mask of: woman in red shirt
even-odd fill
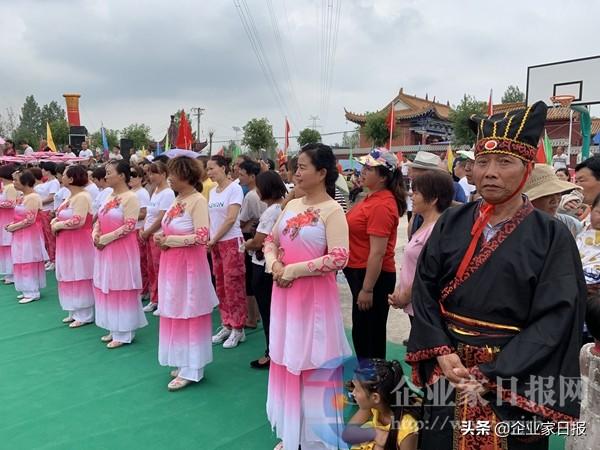
[[[385,358],[386,348],[386,327],[389,308],[387,297],[395,290],[396,272],[394,257],[399,218],[406,210],[406,195],[402,176],[396,156],[385,149],[375,148],[369,155],[359,158],[358,162],[362,165],[361,178],[362,185],[369,192],[365,200],[353,207],[347,214],[350,250],[349,262],[344,272],[349,284],[353,299],[352,318],[353,323],[352,336],[357,358]]]

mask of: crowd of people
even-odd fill
[[[132,344],[137,330],[148,325],[146,312],[159,316],[158,362],[172,369],[168,390],[177,391],[202,380],[216,344],[231,350],[246,341],[245,330],[262,322],[266,352],[249,362],[252,369],[269,369],[266,415],[281,441],[277,448],[429,449],[548,448],[548,436],[540,431],[525,437],[514,431],[503,436],[494,434],[493,424],[510,420],[564,422],[587,421],[587,435],[569,438],[569,448],[583,449],[600,440],[600,157],[594,156],[576,166],[574,181],[560,153],[552,166],[533,162],[547,107],[540,103],[502,116],[471,118],[478,140],[472,151],[460,151],[451,175],[438,155],[422,151],[410,162],[381,147],[357,159],[360,171],[349,196],[345,196],[338,164],[331,148],[322,144],[306,144],[295,157],[275,165],[243,155],[232,162],[223,156],[137,159],[128,163],[117,153],[103,164],[42,162],[38,165],[0,165],[0,272],[6,285],[14,284],[19,304],[37,302],[46,283],[46,271],[55,271],[64,323],[73,329],[94,323],[106,332],[99,338],[110,350]],[[412,367],[412,382],[423,391],[400,389],[407,381],[400,362],[386,360],[387,321],[390,308],[403,308],[411,323],[406,360]],[[344,330],[337,279],[343,272],[352,296],[352,347]],[[564,390],[559,380],[583,379],[583,398],[566,398],[550,403],[550,397]],[[452,423],[492,423],[491,433],[469,433]],[[344,385],[344,365],[354,352],[358,361],[351,381]],[[398,268],[396,262],[398,232],[409,236]],[[529,379],[541,378],[540,395],[532,399]],[[345,425],[343,411],[349,401],[358,409]],[[217,307],[222,325],[213,331],[210,317]],[[438,388],[448,393],[453,403],[439,405]],[[331,398],[334,413],[316,400],[326,394]],[[329,424],[335,437],[318,432],[321,424]]]

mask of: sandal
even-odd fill
[[[173,378],[177,378],[179,374],[179,370],[177,369],[170,371],[170,376]]]
[[[71,328],[76,328],[84,326],[90,324],[90,322],[73,321],[69,326]]]
[[[75,318],[74,320],[72,317],[66,317],[62,319],[62,323],[69,323],[74,322]]]
[[[112,336],[110,333],[106,335],[101,337],[100,340],[103,342],[111,342],[112,340]]]
[[[107,348],[112,349],[118,348],[127,344],[127,343],[122,342],[113,340],[107,344]]]
[[[284,450],[283,442],[279,442],[274,448],[273,450]]]
[[[168,390],[174,392],[172,391],[177,391],[182,389],[195,382],[182,378],[178,376],[172,380],[168,385]]]
[[[19,294],[17,297],[18,300],[25,298],[25,295],[23,294]]]
[[[34,301],[39,300],[39,297],[24,297],[20,299],[18,303],[23,304],[25,304],[30,303]]]
[[[270,358],[266,357],[263,358],[267,360],[262,362],[261,361],[262,358],[255,360],[251,361],[250,364],[251,367],[257,369],[268,369],[270,366]]]

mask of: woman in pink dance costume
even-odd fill
[[[94,322],[94,293],[93,289],[94,247],[92,237],[92,223],[93,213],[91,196],[85,189],[88,182],[87,170],[82,166],[70,166],[65,171],[62,178],[63,185],[69,190],[70,196],[57,209],[57,217],[52,220],[51,225],[52,232],[56,237],[56,276],[58,283],[59,302],[63,310],[68,311],[68,316],[63,319],[63,323],[70,323],[70,328],[76,328]]]
[[[208,204],[201,192],[202,169],[197,161],[188,157],[182,156],[169,161],[169,184],[179,194],[162,219],[162,232],[155,235],[155,241],[162,251],[158,279],[158,286],[160,302],[159,359],[160,365],[178,368],[170,373],[174,378],[168,385],[168,389],[172,391],[178,390],[202,379],[204,375],[204,367],[212,361],[211,312],[218,303],[217,297],[211,281],[210,269],[208,264],[206,245],[209,239],[209,229]]]
[[[44,264],[48,257],[45,247],[40,211],[42,204],[41,198],[33,189],[36,178],[29,170],[16,172],[14,178],[15,188],[23,193],[23,197],[19,199],[15,208],[14,221],[5,227],[7,231],[13,233],[13,237],[11,245],[11,253],[13,265],[15,289],[22,293],[18,295],[19,303],[24,304],[40,299],[40,289],[46,287],[46,278]]]
[[[338,176],[335,158],[330,147],[320,144],[310,144],[303,147],[299,155],[296,176],[297,186],[307,194],[288,203],[274,227],[272,233],[265,241],[264,249],[267,270],[272,272],[275,284],[272,295],[270,331],[270,368],[267,403],[267,416],[286,450],[296,450],[299,444],[304,449],[346,448],[340,437],[343,430],[342,361],[352,354],[344,331],[335,272],[344,268],[348,259],[348,227],[342,207],[334,200],[336,180]]]
[[[136,194],[129,190],[130,168],[125,161],[110,161],[106,167],[106,182],[113,190],[99,210],[93,233],[93,239],[96,249],[95,253],[93,283],[94,287],[96,323],[99,327],[107,329],[109,333],[100,339],[107,343],[107,347],[113,349],[132,342],[134,338],[136,329],[146,326],[147,322],[141,307],[140,294],[142,287],[139,251],[135,228],[139,213],[139,204]]]
[[[13,184],[13,175],[16,170],[13,165],[0,166],[0,259],[0,276],[3,276],[4,284],[13,284],[13,265],[11,251],[12,233],[8,232],[5,228],[9,223],[13,222],[14,216],[14,212],[18,197],[18,193]]]

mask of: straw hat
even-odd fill
[[[542,197],[555,194],[558,194],[576,189],[582,189],[581,187],[569,182],[560,180],[555,174],[553,167],[545,164],[536,164],[524,188],[524,192],[530,200],[535,200]]]
[[[411,168],[429,170],[446,170],[441,167],[442,161],[440,157],[436,154],[424,151],[419,151],[413,161],[406,164]]]

